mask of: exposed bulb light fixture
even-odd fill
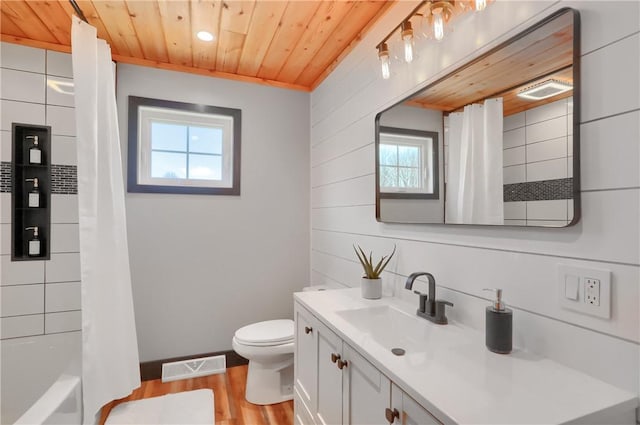
[[[404,45],[404,58],[407,63],[411,63],[413,60],[413,41],[414,35],[411,23],[408,19],[402,23],[401,28],[401,35]]]
[[[390,61],[389,52],[387,44],[383,42],[383,43],[379,45],[378,50],[378,55],[381,62],[382,74],[383,79],[390,79]]]
[[[444,37],[444,20],[443,15],[441,10],[440,12],[434,13],[433,18],[433,24],[434,38],[439,41],[441,41]]]
[[[554,79],[550,79],[526,88],[523,90],[517,93],[517,96],[523,98],[531,100],[541,100],[572,90],[573,86],[569,83]]]
[[[422,44],[422,39],[434,39],[440,42],[445,36],[445,27],[451,25],[451,21],[464,14],[474,10],[482,11],[495,0],[422,0],[409,15],[384,38],[376,47],[382,70],[383,79],[390,79],[391,53],[393,53],[394,60],[401,60],[402,52],[398,50],[403,49],[405,62],[410,63],[416,59],[416,39]],[[418,22],[418,29],[414,30],[412,23]],[[390,52],[388,44],[392,44],[392,52]],[[400,37],[400,43],[397,42]]]
[[[201,41],[209,42],[214,40],[214,35],[207,31],[199,31],[197,34],[198,39],[203,40]]]

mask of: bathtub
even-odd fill
[[[55,424],[74,425],[78,425],[82,424],[82,409],[81,380],[79,376],[62,374],[51,386],[15,423],[15,425],[51,425]]]
[[[70,332],[1,340],[0,345],[1,372],[0,377],[0,424],[14,424],[19,419],[21,424],[30,423],[82,423],[79,421],[71,422],[68,416],[60,420],[59,413],[69,414],[73,409],[72,394],[76,396],[80,390],[81,362],[81,347],[82,341],[81,332]],[[60,422],[55,422],[57,416]]]

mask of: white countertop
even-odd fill
[[[572,421],[589,422],[608,414],[633,410],[638,404],[638,396],[546,358],[515,348],[509,356],[492,353],[485,347],[484,334],[468,327],[452,321],[447,325],[437,325],[414,315],[417,307],[396,298],[384,297],[379,300],[366,300],[361,297],[359,288],[316,292],[295,293],[295,300],[300,303],[418,402],[445,423],[528,424],[558,424]],[[422,330],[420,340],[407,341],[406,354],[400,357],[394,355],[381,343],[349,321],[341,311],[366,308],[390,306],[415,317],[416,323],[408,333]]]

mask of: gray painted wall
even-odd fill
[[[242,141],[241,196],[182,195],[126,193],[126,203],[134,301],[141,361],[231,349],[231,339],[236,329],[250,323],[263,320],[292,317],[292,293],[308,284],[309,262],[309,93],[129,65],[119,65],[117,85],[118,105],[123,153],[126,157],[128,95],[242,109]]]

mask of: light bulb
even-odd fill
[[[404,43],[404,57],[406,62],[408,63],[412,62],[413,58],[413,31],[412,26],[410,21],[405,21],[402,25],[401,37]]]
[[[475,10],[477,11],[481,11],[485,9],[487,4],[487,1],[485,0],[475,0]]]
[[[378,48],[378,55],[381,62],[382,75],[383,79],[390,79],[390,60],[388,47],[386,43],[382,43]]]
[[[390,77],[390,61],[388,53],[387,55],[382,56],[380,57],[381,61],[382,73],[383,79],[389,79]]]
[[[434,28],[434,35],[435,39],[439,41],[443,39],[444,37],[444,21],[442,12],[434,14],[433,26]]]
[[[408,63],[412,62],[413,58],[413,52],[412,37],[405,37],[403,38],[404,42],[404,57],[406,62]]]

